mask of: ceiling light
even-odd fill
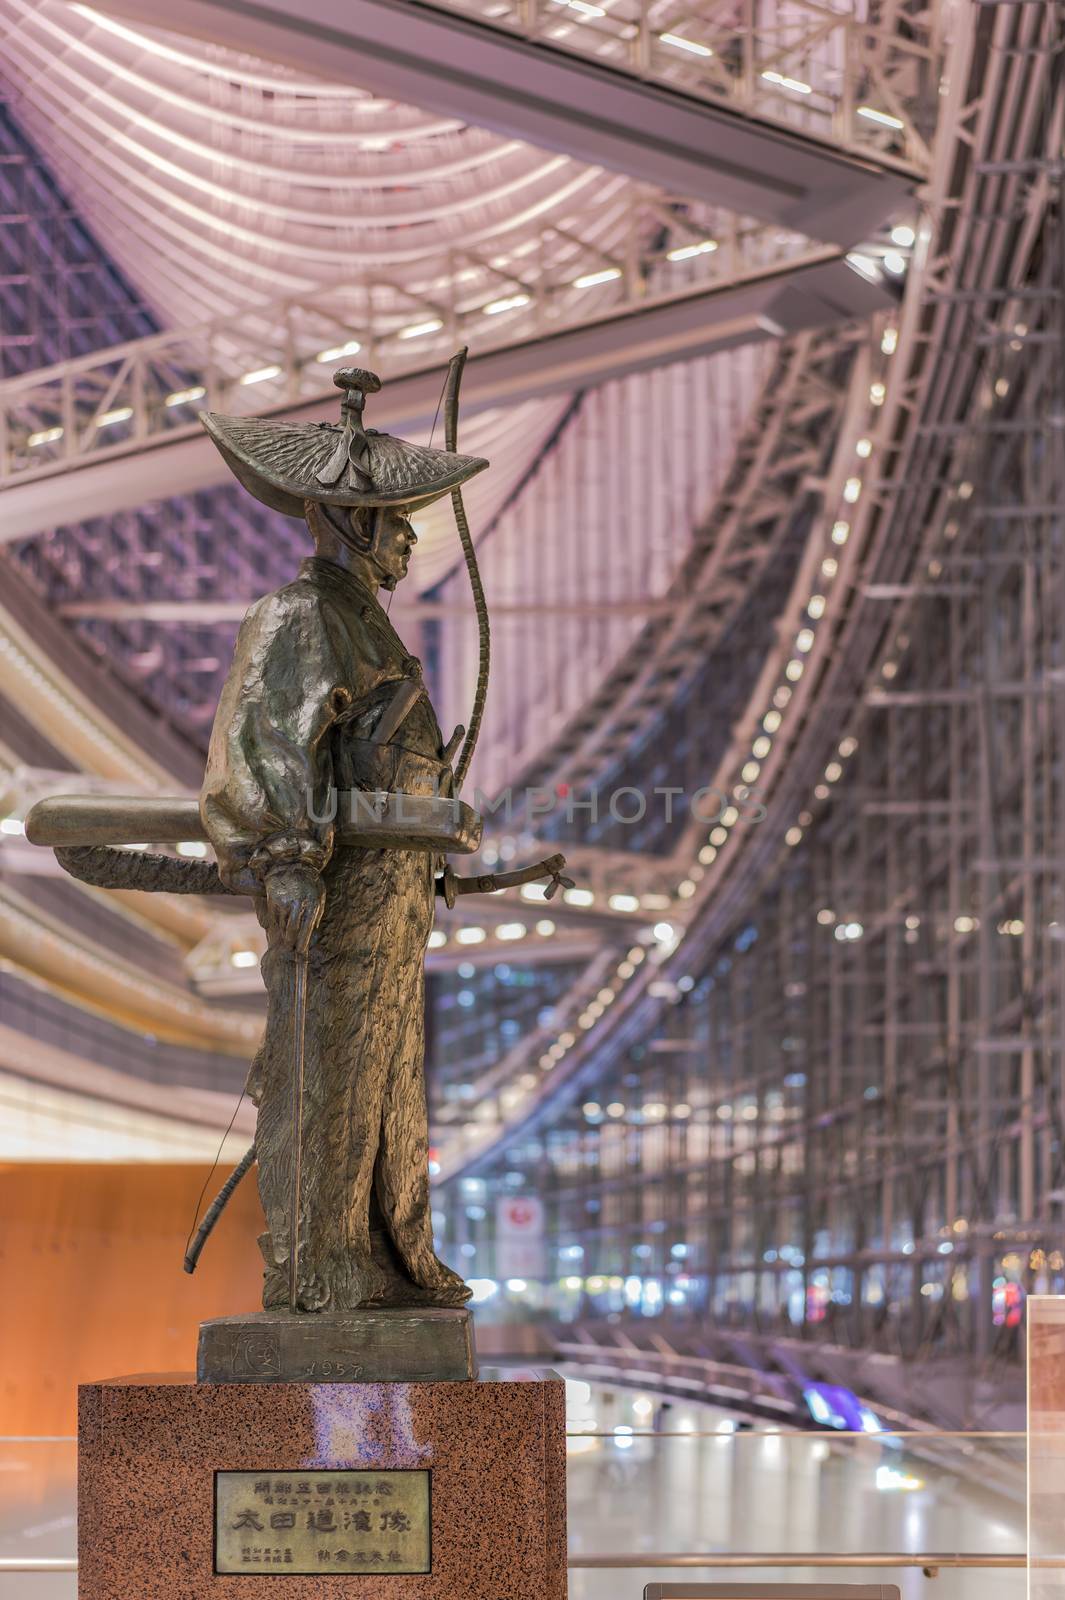
[[[63,437],[64,431],[63,426],[57,426],[38,431],[30,434],[27,441],[29,447],[34,448],[57,441]]]
[[[636,912],[639,908],[639,898],[633,895],[622,893],[610,895],[608,902],[609,908],[615,911],[624,912]]]
[[[439,331],[443,326],[441,319],[428,319],[422,322],[413,324],[399,330],[397,337],[404,340],[427,335]]]
[[[201,399],[205,397],[206,391],[204,387],[197,385],[186,389],[173,392],[167,396],[164,403],[169,408],[175,407]]]
[[[108,427],[129,420],[133,415],[133,407],[126,406],[113,409],[100,415],[96,419],[97,428]]]
[[[591,273],[583,275],[574,280],[572,286],[579,289],[588,288],[619,279],[622,275],[621,267],[610,267]]]
[[[700,242],[690,244],[670,250],[667,254],[667,259],[671,262],[677,262],[692,258],[702,254],[707,254],[717,250],[718,245],[716,240],[708,239]]]
[[[566,903],[580,907],[587,907],[593,905],[595,897],[592,891],[581,888],[569,888],[564,891],[563,898]]]
[[[661,42],[674,48],[702,57],[711,57],[714,52],[710,47],[697,41],[685,38],[670,32],[666,32],[658,35]]]
[[[872,454],[872,443],[870,439],[866,438],[862,438],[857,441],[855,448],[857,454],[861,459],[866,459]]]
[[[894,275],[899,276],[905,272],[907,263],[905,257],[894,251],[888,251],[883,258],[883,264],[885,269]]]
[[[247,386],[272,379],[280,375],[281,366],[274,364],[253,371],[242,376],[239,381],[242,386]]]
[[[548,919],[541,919],[535,924],[537,934],[543,937],[549,937],[555,933],[555,923]]]
[[[435,929],[430,932],[428,943],[429,948],[439,948],[446,944],[447,940],[447,934],[441,929]]]
[[[846,258],[847,262],[869,280],[875,282],[881,282],[881,275],[874,258],[860,252],[849,252]]]
[[[915,231],[910,225],[898,225],[892,228],[890,236],[893,243],[902,248],[908,248],[914,245],[916,237]]]
[[[761,74],[763,80],[774,85],[804,95],[812,94],[812,86],[801,81],[781,74],[774,71],[766,71]]]
[[[895,130],[901,130],[905,127],[902,120],[876,108],[868,106],[858,106],[857,115],[865,119]]]
[[[494,315],[502,313],[528,305],[531,297],[525,293],[518,293],[513,295],[490,302],[482,308],[484,315]]]
[[[239,949],[232,952],[230,959],[232,965],[236,968],[249,968],[258,964],[258,958],[254,950],[244,949]]]
[[[846,480],[843,491],[843,497],[846,502],[853,504],[859,499],[861,493],[862,485],[860,478],[852,477]]]
[[[207,857],[207,845],[203,841],[180,841],[176,847],[177,853],[183,857],[196,858]]]
[[[460,944],[469,945],[482,943],[486,938],[486,932],[483,927],[473,926],[468,926],[459,929],[455,937]]]
[[[351,355],[359,353],[362,347],[360,341],[352,339],[343,344],[320,351],[314,359],[319,363],[327,363]]]
[[[846,541],[849,535],[850,527],[849,523],[844,520],[838,520],[833,525],[831,534],[832,542],[838,545],[843,545]]]
[[[518,922],[500,924],[496,929],[496,935],[498,939],[506,941],[520,940],[525,937],[527,930],[525,924]]]

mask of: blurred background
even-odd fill
[[[493,622],[493,687],[471,782],[487,821],[476,873],[565,851],[575,886],[547,902],[540,886],[441,908],[427,960],[432,1159],[439,1250],[472,1284],[485,1357],[561,1362],[602,1426],[571,1463],[578,1551],[634,1538],[581,1519],[602,1492],[623,1506],[664,1416],[709,1437],[669,1444],[655,1492],[724,1462],[795,1463],[800,1444],[742,1443],[735,1427],[810,1431],[798,1475],[863,1458],[861,1434],[997,1435],[981,1501],[959,1455],[928,1464],[875,1444],[870,1505],[928,1505],[928,1519],[877,1533],[895,1549],[980,1545],[993,1522],[1016,1552],[1027,1299],[1065,1286],[1065,795],[1065,381],[1062,12],[1052,3],[957,5],[948,0],[438,0],[359,0],[346,30],[278,0],[270,22],[187,0],[106,4],[0,0],[0,1284],[0,1425],[22,1506],[68,1492],[77,1381],[133,1371],[189,1371],[200,1319],[259,1304],[255,1183],[243,1183],[190,1279],[180,1263],[195,1217],[251,1142],[255,1111],[240,1094],[263,1022],[262,934],[247,902],[96,891],[71,880],[23,835],[27,809],[47,793],[194,794],[238,621],[253,599],[295,575],[307,533],[233,484],[196,419],[201,408],[305,421],[334,416],[333,367],[356,361],[382,373],[370,425],[428,441],[450,352],[469,344],[459,448],[492,459],[467,496]],[[477,670],[476,622],[447,501],[418,517],[419,545],[390,617],[424,666],[443,726],[466,720]],[[947,1480],[974,1521],[937,1523]]]

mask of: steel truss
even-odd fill
[[[1020,1315],[1026,1291],[1065,1287],[1061,1208],[1065,1185],[1065,852],[1061,706],[1065,393],[1062,206],[1063,42],[1055,7],[1028,5],[975,10],[957,55],[925,236],[901,319],[855,374],[878,410],[845,496],[846,542],[829,558],[849,578],[841,601],[808,614],[809,641],[779,722],[781,755],[761,758],[768,818],[720,846],[696,892],[688,935],[659,962],[639,1004],[619,1000],[557,1069],[566,1085],[531,1094],[512,1116],[510,1136],[487,1136],[447,1170],[484,1174],[491,1192],[531,1183],[548,1196],[551,1302],[563,1315],[663,1306],[694,1335],[700,1319],[767,1337],[786,1335],[904,1359],[935,1357],[972,1377],[1021,1358]],[[456,1236],[478,1240],[480,1271],[493,1271],[491,1221],[471,1226],[456,1186],[447,1205]],[[790,631],[762,686],[763,707],[803,647]],[[970,1419],[994,1390],[960,1383],[943,1402]]]

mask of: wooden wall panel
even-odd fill
[[[261,1308],[261,1268],[256,1236],[263,1227],[253,1172],[242,1182],[203,1253],[195,1276],[182,1271],[185,1242],[207,1168],[197,1164],[0,1164],[0,1434],[71,1434],[76,1428],[76,1387],[79,1382],[138,1372],[194,1370],[198,1322],[207,1317]],[[207,1196],[213,1197],[228,1171],[220,1168],[211,1181]]]

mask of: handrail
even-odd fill
[[[999,1554],[971,1552],[866,1553],[850,1552],[712,1552],[592,1554],[570,1555],[567,1564],[570,1569],[719,1568],[919,1568],[930,1573],[943,1569],[1014,1569],[1026,1567],[1029,1558],[1022,1552]],[[78,1572],[77,1558],[4,1558],[0,1558],[0,1574]],[[1031,1566],[1043,1568],[1065,1568],[1065,1558],[1032,1558]]]
[[[913,1439],[924,1442],[943,1440],[1027,1440],[1029,1436],[1026,1430],[967,1430],[882,1428],[874,1434],[864,1430],[788,1427],[784,1426],[751,1427],[729,1434],[715,1428],[674,1430],[634,1427],[625,1437],[638,1438],[722,1438],[776,1437],[821,1440],[862,1439],[873,1442],[893,1439]],[[77,1445],[77,1435],[0,1435],[0,1445],[53,1443]],[[617,1436],[612,1429],[593,1429],[571,1428],[566,1430],[565,1438],[599,1438],[612,1439]]]
[[[918,1568],[930,1572],[945,1568],[1024,1568],[1029,1560],[1024,1552],[997,1554],[971,1552],[927,1553],[811,1552],[711,1552],[594,1554],[568,1557],[569,1568],[621,1569],[662,1567],[683,1568],[816,1568],[825,1567],[888,1568]],[[1065,1566],[1065,1558],[1046,1562],[1033,1561],[1033,1565]]]

